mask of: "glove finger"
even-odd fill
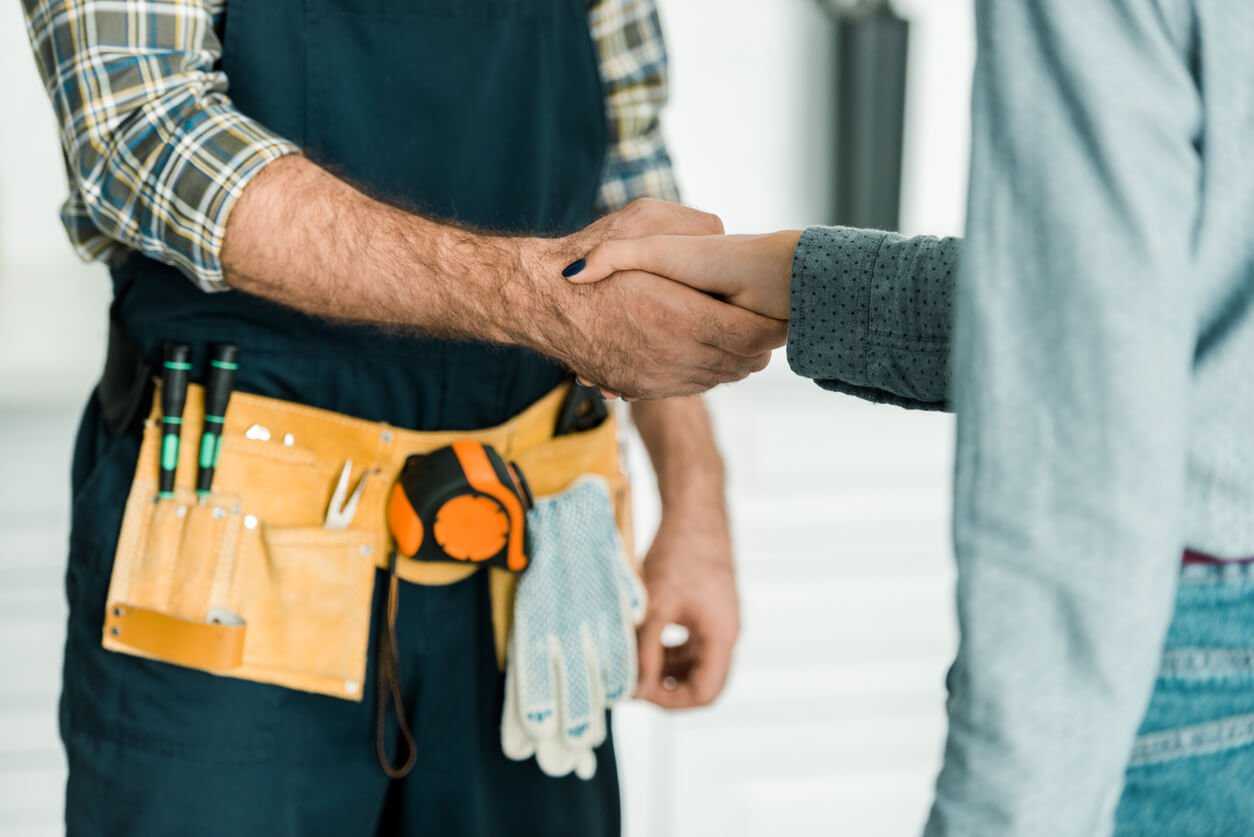
[[[607,712],[608,706],[605,689],[605,680],[601,670],[600,657],[597,651],[597,642],[591,629],[585,628],[582,632],[583,653],[589,670],[590,686],[589,730],[583,740],[577,743],[581,747],[595,747],[603,744],[607,736]],[[567,742],[574,747],[575,742]]]
[[[605,706],[609,708],[628,698],[636,685],[638,674],[636,633],[624,613],[606,615],[599,623],[598,661],[604,686]]]
[[[516,761],[523,761],[535,754],[534,740],[528,734],[521,713],[518,694],[517,662],[516,643],[510,642],[510,657],[507,663],[504,704],[502,715],[501,732],[501,744],[503,753],[506,757]]]
[[[577,755],[574,771],[579,778],[586,781],[591,780],[595,776],[597,764],[596,754],[593,750],[581,750]]]
[[[560,734],[568,746],[573,748],[585,746],[592,730],[591,721],[593,706],[592,682],[585,654],[585,644],[582,640],[586,629],[581,628],[578,637],[572,637],[568,652],[561,654],[558,660],[559,673],[558,678],[559,687],[558,702]]]
[[[551,738],[538,743],[535,756],[538,764],[542,772],[551,777],[564,777],[575,771],[578,753],[566,747],[559,738]]]
[[[631,617],[631,624],[638,627],[646,616],[648,603],[647,592],[615,529],[615,538],[618,543],[618,549],[616,559],[612,561],[614,578],[622,604]]]
[[[519,662],[520,670],[519,697],[524,727],[528,735],[535,740],[551,737],[558,734],[557,701],[557,688],[560,681],[554,676],[554,660],[560,652],[555,636],[534,641],[529,647],[523,649]]]

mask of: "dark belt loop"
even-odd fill
[[[104,370],[95,391],[102,418],[110,433],[119,436],[135,428],[151,393],[152,369],[145,360],[140,346],[130,339],[116,319],[110,316],[108,342]]]

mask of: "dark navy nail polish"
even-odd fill
[[[562,276],[568,279],[577,275],[586,267],[586,259],[581,258],[567,266],[562,272]]]

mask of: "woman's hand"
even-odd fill
[[[583,266],[573,265],[567,270],[569,282],[584,284],[600,281],[618,272],[636,270],[657,274],[726,300],[745,309],[779,320],[788,320],[790,308],[790,288],[793,257],[801,231],[784,231],[774,234],[750,236],[656,236],[634,239],[610,240],[596,247],[587,257]]]

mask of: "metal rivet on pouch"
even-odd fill
[[[246,529],[256,529],[258,525],[258,520],[256,516],[252,515],[246,515],[243,520],[243,524]]]
[[[212,624],[231,626],[241,626],[245,624],[245,620],[238,614],[226,608],[211,608],[207,615],[207,621]]]
[[[212,511],[212,515],[214,519],[219,519],[223,518],[226,514],[225,509],[215,506]]]
[[[250,440],[267,441],[271,440],[271,434],[268,428],[259,424],[253,424],[245,431],[245,438]]]
[[[289,432],[284,434],[283,439],[283,444],[288,447],[292,447],[295,443],[295,438],[293,434]]]
[[[115,637],[120,636],[121,630],[117,626],[110,628],[110,634]]]
[[[115,606],[112,612],[115,617],[124,617],[125,613],[122,607],[118,606]]]
[[[381,439],[384,444],[390,444],[393,439],[393,432],[386,430],[381,433]]]

